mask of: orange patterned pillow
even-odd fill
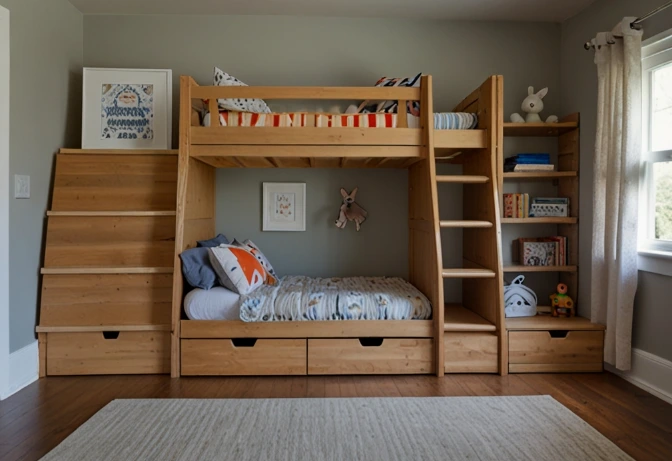
[[[266,271],[259,260],[249,251],[243,248],[232,245],[223,245],[209,249],[209,257],[212,265],[217,275],[221,285],[236,293],[243,295],[250,293],[263,284],[266,280]]]

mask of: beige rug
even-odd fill
[[[556,460],[631,460],[627,455],[585,422],[549,396],[524,397],[376,398],[233,400],[115,400],[96,414],[42,460],[94,460],[98,461],[129,460],[288,460],[400,460],[528,460],[533,461]]]

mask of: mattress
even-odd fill
[[[242,127],[322,127],[326,128],[335,127],[384,128],[396,128],[398,123],[398,114],[392,113],[338,114],[300,112],[282,113],[260,113],[225,111],[220,111],[220,122],[221,126]],[[434,129],[476,129],[478,122],[477,115],[470,113],[434,113]],[[408,128],[420,128],[420,118],[406,113]],[[210,113],[207,113],[203,120],[203,126],[210,126]]]
[[[248,295],[241,296],[221,287],[216,287],[210,290],[194,289],[186,296],[184,306],[187,317],[192,320],[242,320],[247,322],[353,320],[426,320],[432,317],[432,309],[428,299],[413,285],[400,278],[373,277],[333,278],[313,278],[301,276],[291,276],[280,279],[277,286],[264,285]]]
[[[241,297],[240,306],[240,319],[247,322],[294,321],[368,320],[424,320],[432,318],[432,310],[428,299],[415,287],[401,278],[385,277],[317,278],[300,276],[283,277],[277,287],[264,286],[250,294]]]

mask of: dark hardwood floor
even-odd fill
[[[35,460],[43,456],[110,401],[121,398],[288,398],[321,397],[481,396],[549,394],[562,403],[637,460],[672,460],[672,406],[609,373],[597,374],[547,374],[498,376],[488,375],[454,375],[441,378],[426,376],[406,376],[215,378],[185,378],[173,380],[166,376],[63,377],[42,379],[0,403],[0,460]]]

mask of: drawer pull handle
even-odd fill
[[[231,339],[232,345],[235,347],[254,347],[258,339],[254,338],[233,338],[235,339]]]
[[[116,340],[119,336],[120,332],[118,331],[102,331],[104,339],[109,340]]]
[[[384,338],[359,338],[359,341],[362,347],[379,347],[383,344]]]
[[[552,330],[548,332],[550,333],[551,338],[566,338],[569,332],[569,330]]]

